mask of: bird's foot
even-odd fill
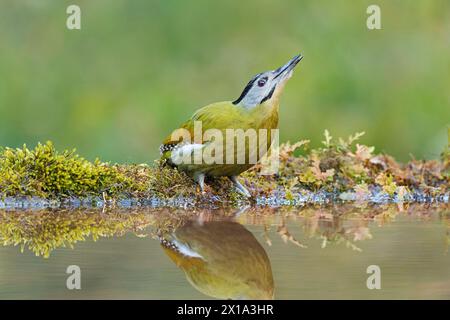
[[[248,198],[252,197],[251,196],[250,192],[238,181],[237,176],[231,176],[230,179],[233,183],[239,193]]]
[[[213,191],[213,190],[209,185],[203,184],[203,187],[199,186],[197,190],[198,190],[198,192],[204,195],[205,194],[214,192]]]
[[[198,174],[195,178],[196,182],[199,184],[200,191],[202,194],[211,193],[212,191],[211,187],[210,187],[204,183],[205,177],[205,175],[203,174]]]

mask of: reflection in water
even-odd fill
[[[241,224],[231,221],[190,221],[177,229],[169,236],[161,237],[161,243],[165,252],[179,268],[185,272],[187,280],[199,291],[209,296],[224,299],[273,299],[274,287],[272,272],[270,262],[265,251],[252,234]]]
[[[449,298],[450,274],[448,248],[450,241],[450,207],[439,205],[356,205],[346,203],[332,206],[272,209],[268,208],[251,208],[237,217],[231,209],[197,210],[139,208],[135,210],[105,209],[14,211],[0,210],[0,298],[155,298],[205,298],[203,294],[221,298],[273,298],[276,283],[275,297],[283,299],[300,298],[350,298],[373,299]],[[78,295],[65,289],[65,269],[71,264],[81,264],[87,285]],[[374,263],[384,267],[383,283],[391,289],[378,291],[366,289],[366,266]],[[37,258],[8,246],[17,246],[41,257]],[[258,241],[266,241],[271,262]],[[76,247],[76,252],[69,250],[56,250],[62,247]],[[95,243],[96,238],[115,238]],[[163,251],[160,245],[161,239],[165,239]],[[183,272],[195,289],[184,279]],[[173,261],[180,269],[174,268]]]
[[[103,211],[96,209],[57,210],[21,211],[0,210],[0,246],[20,246],[22,251],[27,248],[38,256],[48,258],[53,250],[62,247],[72,247],[78,242],[106,237],[119,237],[130,232],[139,236],[166,234],[182,232],[184,228],[193,228],[193,223],[186,223],[203,217],[217,221],[228,221],[224,228],[231,224],[231,217],[242,225],[258,225],[263,227],[265,240],[270,247],[272,241],[269,235],[273,227],[284,242],[290,242],[300,247],[308,247],[295,238],[291,232],[297,232],[296,221],[298,221],[304,237],[320,239],[323,247],[333,244],[343,243],[349,248],[360,251],[354,242],[371,239],[370,224],[384,225],[391,222],[400,214],[416,217],[421,220],[430,220],[436,213],[448,228],[445,237],[450,245],[450,216],[445,213],[450,211],[448,206],[413,205],[400,208],[394,205],[362,207],[342,204],[334,207],[318,207],[292,208],[279,210],[267,208],[252,208],[237,217],[231,210],[210,210],[190,211],[179,209],[152,209],[124,210],[116,209]],[[211,221],[205,224],[204,230],[209,230]],[[249,232],[249,241],[257,242]],[[223,241],[227,235],[222,238],[216,237],[217,241]],[[250,249],[256,246],[250,244]]]
[[[26,247],[37,256],[42,256],[48,258],[53,250],[62,247],[73,247],[75,243],[85,241],[91,237],[95,242],[98,238],[105,237],[120,236],[128,232],[138,233],[151,223],[150,217],[141,212],[134,213],[112,212],[107,214],[97,210],[52,210],[30,211],[8,211],[0,210],[0,243],[4,246],[20,246],[22,253]]]

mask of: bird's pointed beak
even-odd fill
[[[294,57],[284,65],[273,71],[274,75],[274,80],[278,78],[280,82],[284,79],[288,78],[292,75],[292,71],[301,60],[302,60],[303,56],[300,54]]]

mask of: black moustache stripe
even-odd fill
[[[254,83],[259,77],[262,74],[259,74],[254,77],[254,78],[250,80],[244,89],[239,97],[239,98],[232,102],[232,103],[236,105],[237,104],[241,102],[244,97],[245,97],[252,87]]]
[[[271,90],[266,97],[263,98],[260,103],[261,104],[271,98],[274,92],[276,85],[274,85]]]

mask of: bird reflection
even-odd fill
[[[161,244],[165,252],[178,267],[184,271],[190,284],[199,291],[209,296],[221,299],[273,299],[274,293],[274,285],[270,261],[265,251],[256,239],[253,234],[240,224],[233,221],[189,221],[171,234],[161,238]]]

